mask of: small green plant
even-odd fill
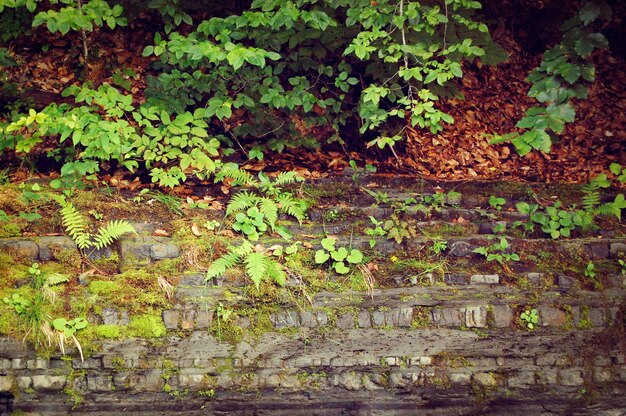
[[[330,236],[321,240],[321,244],[322,248],[316,251],[315,256],[315,263],[320,265],[329,261],[332,268],[339,274],[346,274],[350,272],[350,265],[360,265],[364,260],[364,256],[360,250],[356,249],[342,247],[336,248],[337,238]]]
[[[266,222],[265,215],[261,212],[257,206],[253,206],[244,212],[238,212],[235,216],[235,222],[232,227],[236,231],[243,233],[250,241],[257,241],[260,235],[266,232],[268,228]]]
[[[364,176],[368,173],[374,173],[377,171],[376,167],[370,164],[365,164],[364,168],[362,169],[358,167],[356,161],[350,159],[349,164],[352,169],[352,173],[351,178],[355,185],[359,186],[361,180],[363,176]]]
[[[61,317],[52,321],[52,328],[54,329],[58,345],[63,355],[65,355],[65,344],[66,340],[71,339],[77,347],[81,357],[82,362],[84,359],[81,344],[75,336],[76,332],[87,327],[88,321],[84,318],[80,317],[69,320],[63,317]]]
[[[247,183],[257,189],[259,194],[248,191],[242,191],[238,193],[229,201],[226,211],[227,216],[234,215],[236,219],[238,213],[246,213],[253,208],[252,217],[248,216],[248,229],[254,237],[253,227],[258,231],[265,232],[260,225],[261,220],[268,225],[271,230],[276,231],[285,238],[291,237],[285,227],[276,227],[279,212],[289,215],[297,219],[300,223],[305,219],[307,207],[306,201],[296,198],[291,192],[283,191],[282,186],[296,182],[301,182],[305,180],[294,172],[282,172],[272,181],[262,171],[258,176],[258,182],[251,177],[243,176]],[[244,217],[240,215],[241,230],[246,222]]]
[[[519,261],[520,259],[519,254],[508,252],[510,245],[505,237],[500,237],[499,241],[490,245],[476,248],[472,252],[485,256],[487,261],[497,261],[500,265],[505,265],[506,262],[513,261]],[[492,242],[495,238],[495,236],[491,235],[487,237]]]
[[[388,233],[382,228],[383,224],[383,221],[378,221],[373,216],[369,216],[369,218],[374,227],[366,228],[365,231],[366,235],[370,236],[369,244],[370,248],[374,248],[376,244],[376,240],[375,237],[380,236],[384,236]]]
[[[577,227],[584,229],[589,228],[593,223],[593,217],[589,212],[582,210],[567,210],[561,209],[561,202],[557,201],[553,206],[546,207],[544,212],[537,211],[531,215],[531,220],[541,226],[542,231],[550,235],[553,239],[557,239],[562,236],[565,237],[570,237],[572,231]]]
[[[434,244],[428,249],[432,252],[437,255],[441,255],[443,252],[447,250],[448,241],[436,241],[432,243]]]
[[[492,194],[489,199],[489,203],[491,207],[498,211],[501,211],[503,206],[506,204],[506,198],[496,197]]]
[[[617,259],[619,266],[620,264],[621,272],[622,276],[626,276],[626,261],[622,259]]]
[[[228,252],[213,262],[207,272],[206,281],[218,276],[222,276],[230,269],[240,264],[244,266],[247,275],[255,285],[258,290],[262,281],[267,280],[271,280],[282,286],[286,280],[286,274],[281,264],[265,253],[269,250],[260,245],[254,246],[247,240],[244,240],[240,246],[231,246]]]
[[[520,318],[521,320],[527,328],[531,330],[535,328],[539,321],[539,317],[537,309],[528,309],[526,310],[520,314]]]
[[[612,163],[609,167],[610,172],[611,172],[622,185],[626,183],[626,168],[623,168],[620,164],[616,163]]]
[[[337,208],[333,208],[324,212],[323,217],[323,219],[327,222],[333,222],[338,220],[341,218],[341,214],[339,210]]]
[[[219,302],[216,307],[216,313],[217,329],[218,339],[222,341],[222,322],[226,323],[230,319],[232,314],[233,314],[233,310],[225,307],[222,302]]]
[[[205,228],[209,231],[213,231],[217,229],[221,225],[219,221],[215,220],[209,220],[204,223],[203,226]]]
[[[92,248],[98,250],[111,245],[116,240],[127,234],[136,234],[134,228],[128,221],[122,220],[115,220],[108,222],[107,227],[101,227],[97,230],[96,234],[92,234],[87,231],[87,223],[85,219],[71,202],[67,201],[64,196],[58,196],[57,201],[62,207],[61,212],[62,222],[67,232],[76,244],[78,248],[82,251]]]

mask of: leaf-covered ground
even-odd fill
[[[316,177],[343,170],[351,159],[376,164],[380,171],[416,174],[424,177],[450,180],[515,178],[529,181],[550,182],[554,181],[585,182],[594,173],[605,171],[611,162],[626,164],[626,97],[623,86],[626,79],[624,58],[602,50],[594,58],[597,74],[596,82],[589,89],[589,99],[576,102],[577,120],[567,125],[563,135],[550,154],[533,153],[520,158],[510,145],[489,145],[489,134],[515,131],[515,125],[527,108],[536,104],[526,94],[530,85],[525,79],[531,69],[539,64],[542,55],[526,53],[509,32],[501,26],[491,28],[493,37],[509,53],[509,59],[495,67],[483,65],[478,61],[464,66],[464,78],[457,84],[465,99],[442,99],[439,106],[454,117],[455,123],[437,135],[425,130],[408,129],[408,139],[397,146],[398,159],[388,152],[382,153],[366,149],[364,140],[348,138],[345,148],[325,144],[320,152],[301,149],[292,150],[244,165],[251,170],[297,170],[305,176]],[[54,36],[37,28],[33,43],[14,43],[13,50],[23,59],[19,66],[11,70],[11,81],[16,82],[38,106],[66,100],[60,93],[68,86],[81,82],[81,69],[76,66],[79,40],[75,35]],[[97,57],[89,64],[86,79],[97,85],[103,82],[111,82],[113,73],[126,68],[132,69],[134,76],[122,76],[137,102],[142,102],[146,75],[150,74],[150,59],[141,57],[142,48],[151,43],[153,35],[139,18],[129,30],[99,33],[90,46]],[[40,43],[49,46],[47,52],[42,52]]]

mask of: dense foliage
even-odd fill
[[[55,143],[47,154],[63,163],[61,183],[71,184],[106,168],[121,168],[148,173],[160,186],[175,186],[193,175],[203,179],[220,172],[224,165],[222,158],[236,152],[248,159],[263,159],[266,152],[298,146],[318,147],[326,143],[344,144],[356,140],[395,153],[394,144],[402,140],[407,126],[436,133],[455,120],[436,105],[440,97],[459,95],[454,80],[463,77],[463,63],[479,57],[484,65],[503,55],[503,50],[492,42],[486,25],[474,16],[482,4],[472,0],[449,0],[426,2],[399,0],[271,0],[216,7],[214,17],[172,0],[110,4],[103,0],[49,2],[1,0],[0,16],[25,9],[32,14],[32,27],[45,26],[50,32],[65,35],[74,31],[82,44],[82,63],[86,68],[90,57],[90,34],[97,30],[118,30],[139,14],[137,10],[159,10],[163,22],[152,43],[143,49],[143,56],[154,59],[144,99],[139,100],[129,92],[121,71],[117,72],[118,85],[75,84],[62,93],[75,103],[51,104],[40,111],[19,112],[19,105],[0,126],[0,148],[24,157],[39,149],[43,142]],[[559,134],[564,123],[574,118],[571,99],[584,97],[584,88],[579,87],[580,80],[593,81],[593,67],[586,62],[594,48],[606,46],[606,38],[591,31],[591,23],[607,13],[604,8],[586,5],[567,26],[563,42],[546,53],[544,64],[529,76],[534,85],[529,94],[549,106],[532,109],[517,126],[530,130],[512,140],[521,154],[533,148],[550,151],[549,131]],[[9,52],[0,53],[0,65],[14,65]],[[191,16],[205,18],[197,24]]]

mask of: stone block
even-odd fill
[[[11,391],[13,387],[14,379],[12,376],[0,375],[0,392],[7,392]]]
[[[563,369],[558,372],[560,383],[565,386],[579,386],[584,384],[584,380],[582,376],[582,371],[577,369]]]
[[[162,317],[165,327],[170,330],[177,329],[178,327],[180,316],[180,311],[178,310],[166,310],[162,312]]]
[[[285,310],[271,315],[270,319],[272,323],[276,329],[296,327],[299,327],[300,325],[298,312],[294,310]]]
[[[477,373],[473,375],[472,379],[474,383],[478,385],[483,387],[490,388],[496,387],[498,383],[496,379],[492,374],[488,373]]]
[[[198,310],[196,314],[196,320],[195,329],[206,329],[210,327],[212,325],[213,315],[212,311],[207,311],[209,310],[201,309],[203,310]]]
[[[558,373],[556,369],[551,369],[543,369],[537,372],[536,377],[537,375],[537,383],[544,385],[553,385],[557,384],[558,380]]]
[[[449,379],[452,384],[462,385],[466,385],[470,384],[471,378],[471,374],[459,372],[454,372],[449,374]]]
[[[402,307],[400,308],[396,308],[391,311],[391,322],[394,327],[402,327],[406,328],[410,327],[413,319],[413,309],[410,307]],[[389,320],[386,321],[389,322]]]
[[[33,385],[34,390],[61,390],[65,386],[66,380],[66,376],[41,375],[36,375],[32,377]]]
[[[493,306],[492,310],[493,314],[494,325],[499,328],[502,328],[510,326],[514,318],[514,312],[507,304],[502,306]]]
[[[558,327],[563,327],[567,322],[567,317],[564,311],[554,307],[545,305],[538,306],[539,323],[541,326]]]
[[[508,388],[525,388],[531,385],[535,385],[535,373],[532,371],[517,371],[514,375],[510,376],[507,381]]]
[[[153,244],[150,248],[150,257],[154,260],[159,260],[163,259],[176,258],[180,256],[180,248],[173,244],[157,243],[159,244]]]
[[[617,258],[621,253],[622,255],[626,254],[626,243],[618,242],[614,242],[610,244],[610,250],[609,248],[611,258]]]
[[[566,291],[570,290],[574,284],[576,280],[573,278],[569,276],[561,274],[557,274],[557,284],[561,290]]]
[[[475,274],[470,277],[470,284],[499,284],[499,275],[497,274]]]
[[[129,319],[128,312],[124,310],[120,310],[113,308],[106,307],[101,309],[101,316],[105,325],[128,325],[130,321]]]
[[[37,244],[33,241],[24,239],[9,239],[0,241],[0,251],[4,251],[15,254],[18,257],[24,259],[37,260],[39,256],[39,248]]]
[[[437,309],[439,308],[431,310],[432,321],[435,325],[446,326],[452,326],[457,327],[461,325],[465,324],[465,317],[459,309],[453,308],[447,308]]]
[[[87,386],[90,391],[99,392],[110,391],[114,390],[115,386],[114,388],[112,377],[104,375],[94,374],[95,375],[89,374],[87,376]]]
[[[354,328],[354,317],[352,313],[342,313],[337,319],[336,324],[339,329],[349,330]]]
[[[386,324],[385,313],[382,311],[377,310],[372,313],[372,322],[373,326],[380,327],[384,326]]]
[[[12,360],[11,368],[15,370],[21,369],[25,369],[27,365],[27,360],[20,358],[16,358]]]
[[[364,309],[360,309],[358,315],[358,324],[359,328],[370,328],[371,326],[371,319],[369,311],[368,311]]]
[[[612,381],[613,377],[612,373],[609,368],[603,367],[596,367],[594,370],[594,380],[599,383],[608,383]]]
[[[449,252],[448,250],[449,256],[458,257],[470,257],[472,254],[472,246],[469,242],[463,241],[455,241],[450,244]]]
[[[314,328],[318,325],[316,317],[314,313],[308,310],[303,310],[301,311],[300,312],[300,321],[302,326],[305,327],[310,328]]]
[[[592,242],[584,245],[584,251],[586,255],[593,259],[604,259],[609,257],[610,251],[609,243],[605,242]]]
[[[43,236],[38,239],[39,252],[39,256],[40,260],[45,261],[49,261],[55,259],[55,255],[64,250],[77,250],[76,245],[70,237],[62,236]]]
[[[17,377],[17,383],[18,387],[22,390],[26,389],[31,388],[32,384],[32,378],[27,376],[19,376],[21,377]],[[0,391],[2,391],[1,389],[0,387]]]
[[[469,328],[483,328],[487,327],[487,311],[485,307],[475,306],[477,307],[467,307],[465,313],[465,325]]]
[[[181,329],[186,330],[193,330],[196,315],[196,311],[193,309],[188,310],[182,311],[181,328]]]

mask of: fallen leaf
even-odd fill
[[[192,223],[191,230],[194,235],[198,237],[202,236],[202,234],[199,229],[199,228],[196,223]]]
[[[171,236],[170,235],[169,232],[163,229],[155,229],[153,233],[154,236],[167,237]]]

